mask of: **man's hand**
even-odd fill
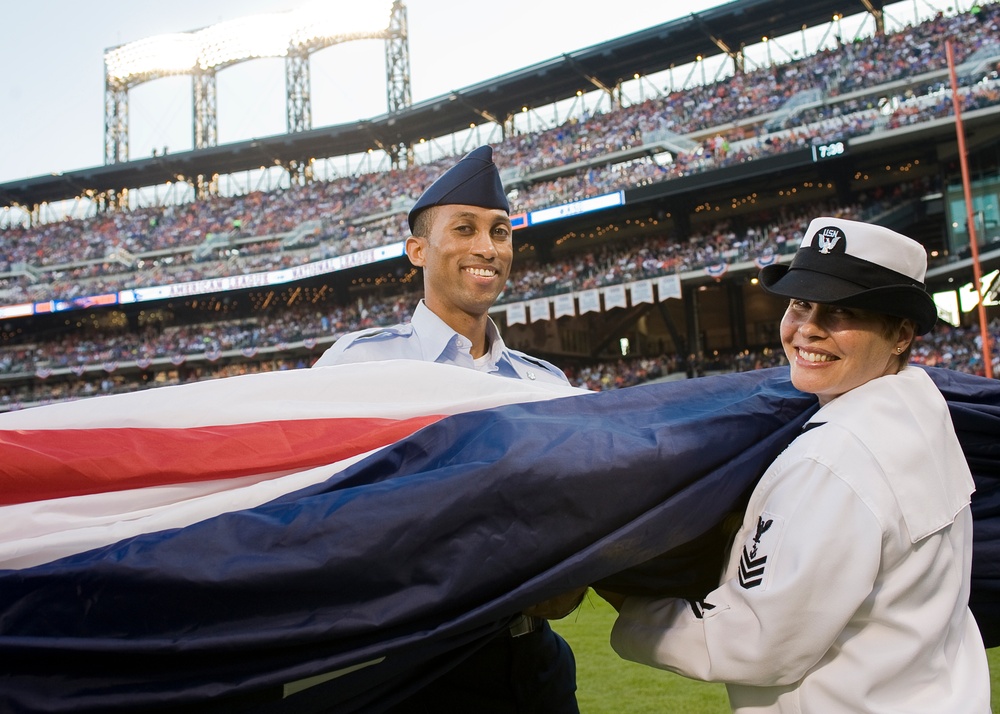
[[[530,616],[553,620],[565,617],[579,606],[588,588],[583,587],[558,596],[554,597],[525,610],[523,614]]]

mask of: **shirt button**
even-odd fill
[[[526,371],[526,375],[529,380],[535,380],[536,378],[535,374],[531,371]]]

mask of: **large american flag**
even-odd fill
[[[756,480],[816,408],[814,399],[791,388],[786,368],[649,385],[601,393],[492,377],[470,370],[419,362],[392,361],[245,376],[36,408],[0,416],[0,708],[17,711],[149,711],[161,707],[194,711],[378,711],[424,683],[430,669],[465,656],[524,608],[579,586],[600,582],[620,590],[696,597],[714,587],[726,538],[719,524],[739,509]],[[945,395],[977,481],[973,606],[988,644],[1000,644],[1000,526],[1000,383],[942,370],[928,370]]]

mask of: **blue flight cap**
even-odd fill
[[[502,210],[509,214],[510,208],[497,167],[493,161],[493,151],[491,146],[485,145],[470,152],[454,166],[437,179],[419,198],[408,213],[408,222],[412,234],[417,214],[424,209],[434,206],[460,204]]]

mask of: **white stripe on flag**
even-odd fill
[[[404,418],[437,414],[450,415],[508,404],[531,402],[585,393],[581,388],[499,378],[463,368],[406,360],[257,374],[52,405],[0,415],[0,429],[78,429],[120,427],[189,427],[312,418]],[[185,526],[225,513],[255,507],[288,493],[325,480],[378,450],[377,449],[319,467],[226,479],[177,484],[43,500],[0,507],[0,568],[23,568],[117,542],[133,536]]]
[[[454,414],[511,403],[528,402],[582,392],[572,387],[522,380],[506,381],[502,391],[473,370],[411,360],[389,360],[377,362],[244,375],[183,385],[167,386],[133,393],[95,397],[0,414],[0,430],[150,426],[170,428],[296,419],[351,417],[375,417],[399,419],[428,414]]]

